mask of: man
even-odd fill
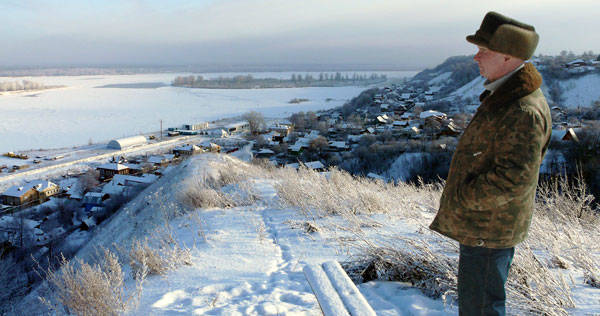
[[[549,144],[551,133],[551,120],[550,111],[540,88],[543,79],[533,65],[523,62],[532,56],[539,38],[533,27],[490,11],[484,18],[480,28],[474,35],[466,36],[468,41],[478,46],[479,50],[474,59],[478,63],[481,75],[487,79],[484,85],[486,89],[480,97],[481,104],[462,136],[452,159],[448,178],[441,198],[439,212],[429,228],[460,242],[458,282],[459,310],[461,315],[505,315],[505,285],[514,253],[514,246],[525,239],[531,220],[540,165]]]

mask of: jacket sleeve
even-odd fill
[[[498,129],[494,134],[493,156],[489,167],[482,172],[466,179],[465,183],[459,184],[457,193],[459,201],[465,209],[474,210],[491,210],[499,208],[518,197],[523,196],[536,187],[542,156],[541,152],[546,142],[546,124],[540,114],[519,108],[505,116],[501,121]]]

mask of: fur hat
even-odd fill
[[[535,27],[515,20],[502,15],[496,12],[488,12],[484,18],[480,27],[474,35],[470,35],[466,37],[468,42],[487,48],[491,50],[525,60],[531,58],[539,41],[539,36],[535,31]]]

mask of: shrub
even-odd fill
[[[59,272],[48,269],[46,277],[58,302],[64,306],[69,312],[78,315],[119,315],[135,307],[136,303],[136,296],[141,293],[141,283],[143,278],[138,278],[138,290],[130,296],[125,296],[124,277],[120,263],[116,255],[106,249],[103,249],[100,263],[91,265],[80,260],[75,263],[67,261],[63,256]],[[57,308],[48,299],[41,298],[42,302],[52,309]]]
[[[191,265],[191,254],[188,248],[182,247],[178,244],[170,233],[158,233],[153,240],[158,243],[157,247],[151,246],[147,238],[143,241],[135,240],[132,243],[128,253],[130,264],[134,277],[140,275],[144,275],[146,270],[149,275],[157,274],[162,275],[168,271],[175,269],[178,265]]]

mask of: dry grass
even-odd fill
[[[317,172],[302,167],[298,171],[291,169],[279,169],[276,187],[278,194],[284,206],[296,207],[306,214],[322,216],[327,215],[348,215],[351,220],[352,215],[382,213],[388,213],[401,214],[406,217],[415,218],[420,218],[422,214],[420,209],[424,207],[432,210],[437,206],[436,202],[421,204],[416,197],[424,194],[433,195],[424,201],[439,201],[439,190],[433,189],[434,185],[419,187],[403,183],[395,184],[365,178],[355,177],[346,172],[336,169],[331,169],[327,177]]]
[[[317,227],[326,228],[318,222],[324,217],[334,215],[338,218],[334,223],[335,229],[351,236],[344,236],[339,238],[345,248],[350,243],[358,255],[353,267],[370,268],[371,277],[409,282],[430,296],[441,297],[451,303],[456,297],[457,246],[444,237],[431,233],[425,228],[419,229],[420,234],[410,236],[385,236],[385,230],[369,224],[369,214],[386,214],[398,219],[408,219],[423,227],[429,225],[430,217],[423,214],[435,212],[443,186],[442,182],[435,184],[394,184],[357,177],[336,169],[330,170],[328,177],[303,167],[299,169],[265,167],[261,164],[250,165],[231,160],[216,164],[217,175],[205,180],[198,188],[215,190],[206,198],[187,197],[197,206],[212,205],[252,204],[256,201],[249,178],[272,179],[279,196],[279,206],[297,208]],[[592,200],[583,181],[577,180],[570,184],[566,179],[556,179],[539,187],[534,217],[527,241],[518,246],[507,285],[509,311],[518,314],[566,315],[575,305],[571,292],[571,286],[556,269],[575,269],[585,272],[584,282],[592,286],[598,286],[600,278],[598,254],[600,250],[598,225],[600,221],[597,211],[591,205]],[[242,199],[223,192],[223,187],[237,186],[238,191],[247,192]],[[210,199],[228,202],[210,203],[201,202]],[[239,191],[240,186],[247,187]]]
[[[228,196],[221,191],[220,188],[216,188],[217,184],[216,180],[209,176],[202,176],[190,177],[184,185],[184,190],[180,192],[179,199],[187,205],[193,208],[204,208],[219,207],[224,208],[233,206],[233,201],[230,200]]]
[[[152,238],[153,242],[158,243],[158,246],[152,246],[146,237],[144,241],[136,240],[132,243],[128,253],[128,256],[134,277],[145,271],[148,275],[164,275],[167,271],[172,270],[182,265],[191,265],[191,254],[189,249],[185,247],[181,247],[170,234],[163,234],[159,236]]]
[[[46,277],[58,302],[66,308],[68,313],[85,316],[90,315],[120,315],[136,306],[141,290],[143,275],[138,276],[137,291],[129,296],[125,295],[124,276],[118,257],[107,249],[103,249],[99,263],[95,264],[89,264],[80,260],[75,262],[69,262],[63,257],[59,271],[47,270]],[[58,308],[48,300],[41,298],[42,302],[52,309]]]

